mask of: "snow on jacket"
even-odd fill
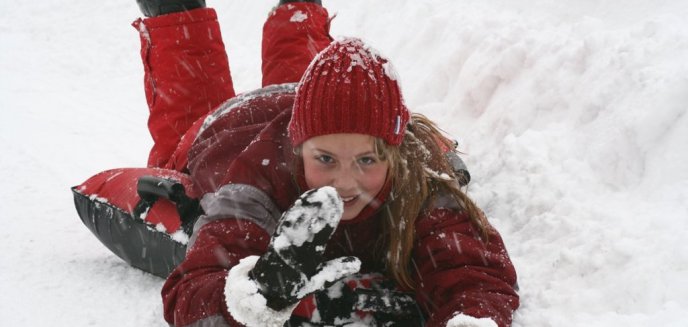
[[[233,98],[241,104],[224,116],[228,123],[217,129],[206,114],[233,95],[228,65],[214,11],[210,9],[200,9],[180,14],[163,16],[135,23],[142,35],[142,56],[146,70],[146,92],[151,110],[150,128],[157,145],[151,153],[150,165],[189,171],[200,194],[205,215],[197,222],[185,259],[168,278],[162,290],[165,319],[174,326],[240,326],[226,309],[224,287],[228,271],[245,256],[264,254],[279,217],[305,189],[301,169],[294,155],[286,133],[293,100],[293,85],[272,86],[261,92],[262,96]],[[427,326],[444,326],[447,321],[458,314],[490,318],[501,326],[510,326],[512,312],[518,307],[518,297],[514,290],[516,275],[500,236],[495,232],[490,235],[489,242],[480,241],[466,214],[456,209],[456,204],[441,198],[416,223],[417,242],[413,252],[417,301],[428,317]],[[303,56],[287,57],[296,50],[309,48],[322,49],[329,41],[327,12],[319,6],[301,3],[280,7],[265,23],[263,42],[264,84],[298,81],[308,62]],[[371,255],[381,235],[380,216],[370,208],[352,221],[342,222],[328,244],[326,256],[330,258],[353,254],[361,259],[363,272],[383,272],[383,263]],[[286,25],[297,10],[306,11],[308,19],[299,21],[299,29]],[[182,127],[176,114],[186,115]],[[298,307],[295,312],[309,312],[308,308]],[[166,66],[174,69],[156,69]]]

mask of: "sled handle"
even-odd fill
[[[140,197],[145,200],[153,203],[157,198],[162,197],[167,199],[176,203],[185,199],[183,198],[189,199],[186,195],[184,186],[180,183],[172,180],[154,176],[143,176],[139,178],[137,185],[137,191]]]
[[[176,207],[181,220],[183,229],[190,235],[196,219],[202,212],[198,199],[193,199],[187,196],[184,185],[178,181],[151,175],[140,176],[137,185],[137,191],[141,200],[134,210],[134,216],[138,218],[150,209],[157,200],[162,197],[174,203]]]
[[[453,151],[449,151],[445,154],[457,178],[458,183],[462,187],[467,185],[471,181],[471,177],[467,167],[463,160],[459,156],[456,152],[452,150]]]

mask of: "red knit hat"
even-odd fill
[[[298,85],[291,119],[288,129],[293,146],[299,145],[311,137],[339,133],[352,133],[365,134],[381,138],[391,145],[399,145],[402,141],[410,114],[404,103],[395,72],[389,61],[357,38],[347,38],[334,41],[314,58]]]

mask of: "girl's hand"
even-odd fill
[[[258,284],[260,293],[267,299],[267,306],[276,311],[290,306],[309,294],[322,289],[347,276],[356,273],[360,268],[360,260],[355,257],[342,257],[324,262],[323,255],[327,243],[340,221],[343,211],[343,204],[335,189],[331,187],[323,187],[304,193],[282,216],[266,253],[261,256],[254,267],[249,273],[250,278]]]
[[[379,274],[354,274],[338,282],[326,289],[314,293],[314,305],[317,310],[319,323],[326,326],[354,324],[359,320],[369,322],[370,325],[416,327],[424,325],[422,315],[412,293],[403,292],[398,290],[394,282]]]

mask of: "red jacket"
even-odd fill
[[[226,309],[224,288],[227,273],[242,257],[264,254],[279,217],[305,188],[301,179],[302,171],[295,159],[286,131],[293,99],[293,85],[278,85],[233,98],[222,105],[222,109],[207,117],[206,113],[233,95],[233,90],[220,82],[230,83],[227,58],[218,52],[222,47],[214,12],[209,8],[178,15],[170,15],[139,22],[144,48],[142,52],[147,74],[147,93],[151,107],[151,133],[169,128],[167,118],[173,112],[189,114],[186,132],[173,131],[176,142],[174,147],[157,142],[162,138],[154,136],[157,148],[151,153],[151,164],[180,170],[188,168],[198,193],[204,195],[202,202],[205,213],[197,222],[185,259],[168,278],[162,290],[165,318],[171,325],[180,326],[204,323],[221,326],[238,325]],[[478,317],[489,317],[502,326],[510,326],[512,313],[518,306],[518,296],[515,291],[516,275],[500,236],[494,231],[486,243],[479,239],[466,214],[456,209],[456,203],[442,204],[441,198],[416,224],[416,244],[413,251],[417,301],[428,317],[427,326],[442,326],[457,313]],[[265,23],[263,50],[264,83],[296,82],[314,53],[303,53],[303,49],[322,49],[329,41],[327,12],[317,5],[299,3],[280,7]],[[374,259],[371,253],[380,236],[380,218],[376,212],[364,211],[361,216],[351,221],[341,223],[328,245],[326,255],[330,258],[353,254],[361,259],[363,273],[383,270],[382,264]],[[202,96],[185,85],[183,80],[171,83],[179,71],[155,69],[164,62],[153,62],[149,58],[176,58],[177,53],[190,56],[202,71],[187,75],[202,84]],[[295,10],[306,10],[310,18],[295,30],[288,20]],[[207,33],[186,39],[189,25]],[[218,73],[204,74],[203,67],[223,67]],[[196,103],[197,99],[212,94],[205,103]],[[309,308],[297,308],[297,312],[307,312]]]
[[[228,320],[232,319],[225,306],[223,290],[227,271],[245,256],[264,254],[280,214],[290,206],[304,188],[293,176],[298,176],[285,129],[290,117],[290,110],[286,109],[263,128],[261,132],[234,160],[219,185],[223,185],[217,192],[207,194],[202,202],[207,215],[200,220],[185,260],[168,279],[163,290],[166,318],[180,327],[214,315],[221,315]],[[428,326],[443,326],[457,311],[476,317],[490,317],[501,326],[510,326],[512,312],[518,307],[518,297],[514,290],[516,275],[500,236],[496,232],[491,234],[488,242],[481,241],[465,213],[456,210],[456,204],[433,208],[427,216],[419,217],[416,224],[417,243],[413,251],[418,288],[416,292],[418,302],[429,317]],[[327,256],[333,258],[345,255],[354,255],[361,259],[363,272],[380,272],[381,264],[372,257],[371,253],[380,235],[380,218],[377,213],[370,216],[342,222],[328,245]]]

